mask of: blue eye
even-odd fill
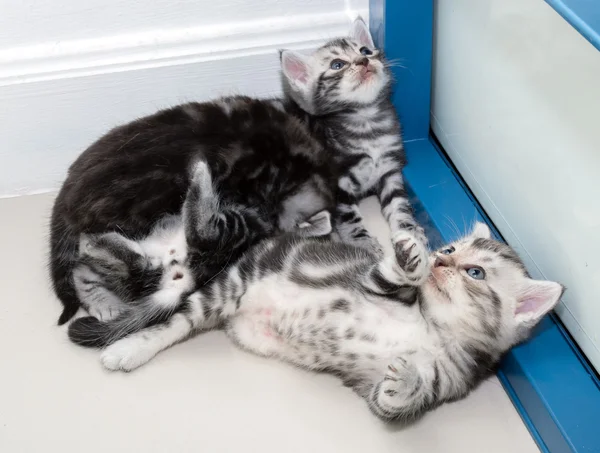
[[[441,253],[445,255],[449,255],[455,251],[455,248],[451,246],[450,246],[446,248],[442,250],[441,249]]]
[[[369,48],[365,47],[361,47],[360,49],[360,53],[363,55],[368,56],[373,54],[373,53]]]
[[[339,70],[343,68],[346,64],[347,63],[341,60],[337,59],[332,61],[330,67],[334,70]]]
[[[466,269],[467,274],[472,278],[477,280],[481,280],[485,279],[485,272],[482,268],[476,267],[473,267]]]

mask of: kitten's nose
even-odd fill
[[[367,57],[363,57],[357,60],[356,60],[355,64],[358,66],[363,66],[367,67],[369,63],[369,61]]]
[[[452,264],[452,258],[449,257],[444,255],[438,255],[435,261],[433,266],[434,268],[441,267],[450,267]]]

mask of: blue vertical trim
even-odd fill
[[[586,39],[597,49],[600,50],[600,1],[596,0],[544,0],[551,6]]]
[[[430,126],[431,51],[432,45],[433,0],[370,0],[370,27],[379,48],[383,44],[387,59],[404,67],[396,66],[394,73],[396,80],[393,99],[402,120],[404,140],[424,139],[428,137]]]

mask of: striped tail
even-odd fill
[[[70,340],[76,344],[84,347],[95,348],[103,348],[127,336],[150,326],[164,322],[172,316],[180,306],[171,307],[158,306],[150,300],[142,304],[129,308],[114,319],[109,321],[101,321],[96,318],[91,316],[79,318],[74,321],[69,325],[68,334]]]

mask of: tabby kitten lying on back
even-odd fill
[[[165,110],[112,130],[87,149],[74,163],[54,205],[51,223],[50,267],[54,288],[64,307],[59,324],[67,322],[76,312],[82,302],[88,311],[101,319],[111,319],[126,307],[121,299],[98,282],[92,298],[77,292],[73,274],[78,259],[80,234],[118,232],[135,241],[148,235],[167,214],[178,215],[189,187],[194,165],[200,160],[207,162],[219,193],[220,217],[205,220],[214,226],[209,235],[194,235],[195,242],[188,241],[187,263],[194,268],[195,285],[200,286],[241,255],[251,244],[280,231],[288,231],[323,209],[335,210],[335,228],[342,240],[373,249],[378,247],[362,225],[356,202],[367,195],[377,194],[393,234],[406,230],[412,234],[417,252],[424,260],[427,254],[425,237],[413,218],[401,175],[404,159],[399,123],[390,101],[390,74],[382,53],[375,49],[366,25],[359,18],[353,25],[350,37],[332,40],[308,57],[288,50],[281,53],[281,62],[285,91],[284,100],[259,100],[242,97],[225,98],[209,103],[191,103]],[[132,300],[145,289],[129,284]]]
[[[181,300],[167,321],[127,335],[148,310],[148,306],[131,307],[114,320],[105,323],[91,317],[74,320],[69,329],[70,340],[85,346],[105,346],[100,358],[107,369],[130,371],[151,360],[156,354],[195,333],[222,326],[233,342],[244,349],[262,356],[277,358],[311,370],[333,372],[365,399],[373,413],[385,420],[410,421],[442,403],[461,398],[491,373],[504,353],[528,337],[540,318],[555,306],[563,290],[559,283],[530,280],[518,256],[507,246],[491,239],[489,228],[477,223],[471,235],[433,253],[423,262],[413,235],[402,230],[393,236],[395,255],[383,259],[362,248],[348,244],[288,235],[264,241],[250,249],[240,260],[203,287]],[[83,252],[106,260],[111,252],[103,249],[100,241]]]

